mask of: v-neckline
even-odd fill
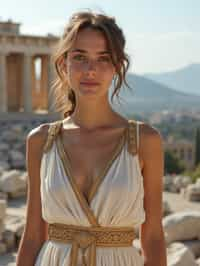
[[[128,127],[125,127],[119,141],[115,147],[114,151],[111,155],[110,159],[108,161],[101,170],[99,175],[94,182],[91,187],[88,196],[88,200],[79,188],[75,179],[72,173],[72,169],[69,155],[65,149],[64,144],[62,140],[61,133],[61,129],[60,131],[56,139],[56,143],[59,153],[59,155],[63,164],[65,170],[65,174],[66,174],[69,180],[73,190],[80,204],[84,210],[87,215],[89,220],[94,224],[98,225],[98,223],[91,209],[91,204],[92,200],[106,177],[109,171],[119,155],[120,155],[126,142],[127,131],[129,126],[128,124]],[[63,124],[62,120],[61,123],[61,127],[62,129]]]

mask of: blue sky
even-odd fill
[[[164,72],[180,68],[192,63],[200,63],[200,0],[170,0],[166,1],[156,0],[152,1],[136,0],[120,0],[111,1],[107,0],[95,1],[80,0],[68,1],[60,0],[54,1],[40,0],[5,0],[0,9],[0,16],[1,20],[11,19],[21,23],[21,33],[39,35],[46,35],[48,32],[60,35],[65,24],[73,12],[87,8],[99,11],[103,11],[110,15],[115,16],[118,23],[122,28],[125,34],[127,41],[126,51],[131,55],[131,72],[140,74],[152,72]]]

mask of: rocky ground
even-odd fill
[[[188,211],[195,210],[200,211],[200,203],[198,202],[189,202],[181,197],[181,195],[177,193],[165,192],[163,192],[163,199],[168,201],[170,207],[173,212],[185,211],[190,210]],[[16,199],[10,200],[8,202],[8,207],[6,211],[7,218],[17,217],[22,216],[20,217],[25,217],[26,205],[26,197],[21,197]],[[17,251],[13,252],[12,252],[5,255],[1,255],[0,258],[0,266],[14,266],[15,264],[16,259]]]

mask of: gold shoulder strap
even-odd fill
[[[58,134],[62,125],[62,120],[60,120],[50,123],[50,125],[48,131],[47,141],[46,142],[43,149],[44,153],[48,152],[52,146],[53,142]]]
[[[129,120],[128,137],[128,148],[129,154],[130,152],[133,156],[134,155],[138,152],[137,141],[137,121],[133,120]]]

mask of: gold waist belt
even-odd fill
[[[96,246],[103,247],[121,247],[132,246],[132,243],[135,238],[134,228],[130,227],[102,227],[98,226],[90,227],[62,224],[55,223],[48,225],[48,239],[65,243],[71,243],[72,245],[71,253],[70,266],[77,266],[78,254],[78,249],[81,248],[82,252],[82,265],[87,266],[85,255],[84,253],[87,248],[89,248],[89,266],[96,266]]]

